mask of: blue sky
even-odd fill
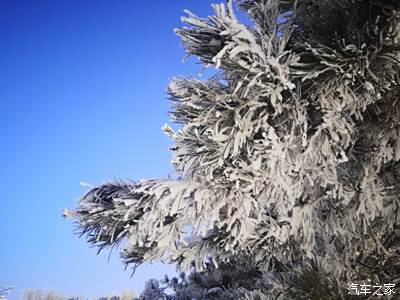
[[[147,1],[41,0],[37,1],[1,0],[0,5],[0,131],[1,135],[0,178],[2,193],[0,228],[1,243],[0,252],[0,286],[14,285],[15,289],[9,299],[19,299],[21,289],[29,288],[54,290],[66,295],[99,296],[130,289],[140,291],[148,278],[160,278],[166,273],[171,273],[175,268],[158,263],[141,267],[131,279],[129,270],[125,271],[116,252],[107,263],[107,252],[96,257],[96,250],[73,234],[73,222],[61,219],[62,209],[74,207],[76,200],[88,189],[80,186],[80,181],[96,185],[114,178],[131,179],[166,177],[171,172],[169,147],[170,142],[160,129],[168,119],[169,104],[164,89],[174,75],[195,75],[201,70],[193,59],[183,65],[184,52],[172,29],[181,26],[180,17],[185,7],[202,16],[211,14],[210,1],[201,0]]]

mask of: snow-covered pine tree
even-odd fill
[[[172,161],[180,177],[176,180],[152,180],[129,183],[106,183],[89,191],[72,213],[89,242],[102,248],[115,246],[123,241],[122,256],[127,264],[135,265],[166,257],[187,270],[193,261],[200,270],[209,259],[216,265],[238,255],[250,255],[261,270],[272,271],[280,265],[282,291],[290,295],[290,280],[298,282],[299,291],[308,287],[295,274],[325,274],[327,290],[331,289],[333,297],[345,298],[347,283],[368,279],[382,283],[398,283],[400,271],[400,106],[399,102],[400,90],[400,0],[241,0],[236,5],[246,13],[254,26],[243,24],[235,14],[232,2],[214,5],[215,15],[203,19],[188,11],[182,19],[188,26],[176,30],[188,54],[197,56],[205,67],[217,68],[219,72],[212,79],[174,78],[168,90],[172,103],[172,120],[182,125],[176,133],[167,125],[163,129],[174,141]],[[310,298],[323,299],[309,289]]]
[[[235,264],[229,263],[221,263],[217,269],[212,263],[207,264],[206,268],[199,273],[194,267],[189,274],[182,273],[177,277],[170,278],[167,276],[162,280],[159,281],[151,280],[147,282],[145,289],[137,300],[154,300],[158,299],[177,300],[190,300],[194,299],[198,300],[202,299],[213,300],[237,300],[244,296],[248,290],[253,290],[256,283],[262,277],[262,273],[258,271],[255,265],[250,261],[246,259],[242,259],[235,262]],[[161,295],[156,293],[162,289]],[[169,294],[164,290],[169,289]]]

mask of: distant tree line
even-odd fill
[[[26,290],[23,295],[23,300],[88,300],[88,298],[79,296],[64,296],[56,292],[52,291],[44,291],[40,289],[37,289],[33,290]],[[135,294],[132,292],[124,292],[120,294],[122,295],[116,296],[112,296],[93,298],[93,300],[132,300],[135,298]]]

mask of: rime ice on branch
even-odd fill
[[[80,201],[74,213],[82,234],[101,249],[123,242],[122,254],[126,262],[136,264],[166,257],[187,270],[193,260],[199,269],[210,259],[216,265],[238,255],[251,255],[260,268],[270,271],[276,267],[276,262],[289,268],[312,259],[320,268],[342,280],[347,280],[363,274],[389,282],[399,274],[400,220],[400,79],[400,5],[398,1],[362,0],[311,1],[246,0],[237,3],[255,25],[251,27],[240,22],[235,14],[232,2],[213,5],[215,15],[203,19],[188,11],[182,21],[188,26],[176,30],[188,55],[196,55],[205,66],[220,69],[219,75],[209,79],[175,78],[169,86],[168,91],[172,104],[171,120],[182,125],[176,133],[167,126],[163,129],[174,141],[172,162],[180,176],[179,180],[151,180],[134,183],[108,183],[90,190]]]

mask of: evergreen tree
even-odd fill
[[[179,175],[178,179],[106,183],[89,191],[71,214],[76,218],[81,232],[89,242],[102,249],[123,243],[121,254],[126,263],[134,266],[164,257],[175,263],[183,270],[188,270],[193,262],[198,271],[206,270],[210,260],[215,268],[234,261],[237,256],[251,257],[260,272],[280,276],[265,276],[266,288],[249,287],[246,297],[250,299],[269,299],[276,296],[285,299],[347,299],[347,283],[365,280],[382,283],[399,283],[400,265],[400,79],[400,0],[237,0],[237,7],[245,12],[254,26],[245,25],[236,17],[232,3],[213,5],[216,14],[203,19],[188,11],[182,19],[188,26],[176,30],[188,55],[197,56],[205,67],[215,67],[220,71],[211,79],[175,78],[169,86],[168,91],[172,104],[171,119],[182,126],[176,133],[167,124],[163,129],[174,141],[172,162]]]
[[[168,278],[166,275],[162,281],[156,281],[156,290],[160,290],[161,284],[163,292],[161,296],[158,294],[154,297],[152,296],[154,292],[154,279],[148,282],[144,291],[141,295],[139,299],[144,300],[165,299],[172,300],[189,300],[196,299],[219,300],[233,300],[238,299],[246,294],[247,289],[254,289],[255,283],[261,279],[262,273],[258,271],[256,267],[249,259],[235,259],[235,263],[223,263],[217,268],[211,263],[207,263],[205,269],[199,273],[193,265],[189,274],[181,273],[179,277]],[[168,294],[164,291],[168,289],[174,293]]]

